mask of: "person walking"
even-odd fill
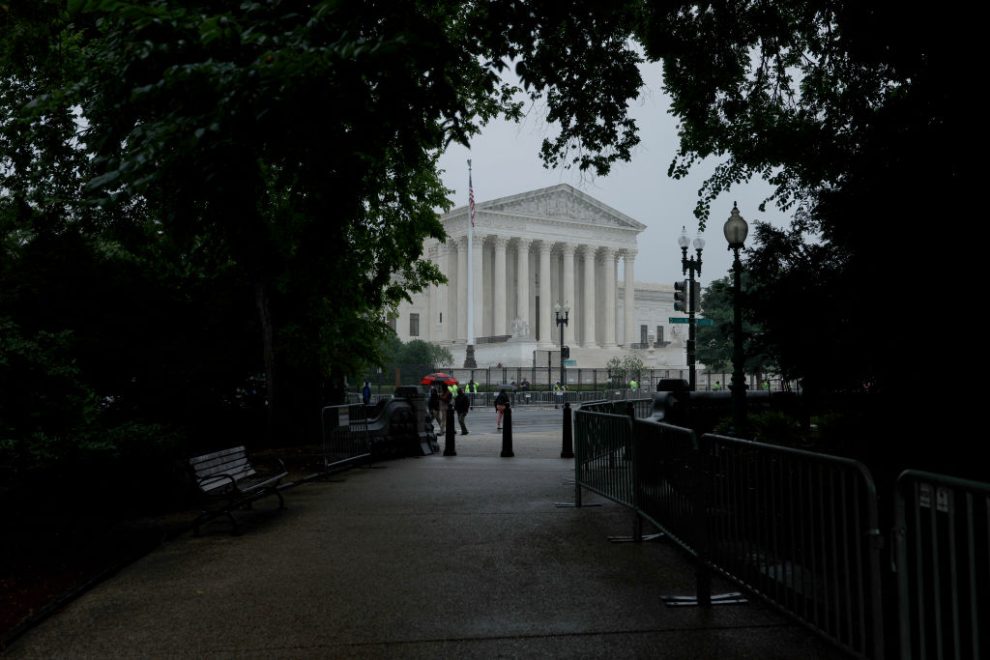
[[[431,386],[428,401],[428,409],[432,420],[436,420],[442,430],[443,426],[440,414],[440,397],[436,387]]]
[[[362,392],[363,404],[366,406],[370,405],[371,397],[371,391],[370,382],[366,380],[363,387]]]
[[[465,422],[466,415],[470,409],[470,400],[466,393],[462,390],[460,390],[454,400],[454,405],[455,409],[461,429],[461,435],[467,435],[468,431]]]
[[[566,387],[559,382],[558,380],[555,384],[553,389],[555,398],[555,409],[558,409],[560,405],[563,405],[565,399]]]
[[[441,384],[440,386],[439,399],[440,421],[440,426],[442,434],[446,432],[446,426],[447,412],[452,400],[452,395],[449,388]]]
[[[639,387],[638,381],[634,377],[629,380],[629,387],[630,391],[634,394],[638,391]]]
[[[497,430],[502,430],[502,427],[505,410],[510,407],[510,399],[505,389],[501,389],[495,400]]]
[[[476,395],[478,390],[477,382],[476,384],[472,377],[467,385],[467,392],[470,399],[470,407],[473,411]]]

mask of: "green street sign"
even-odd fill
[[[710,327],[714,325],[713,319],[703,318],[695,320],[696,326],[701,327]],[[674,324],[689,324],[689,319],[685,317],[669,317],[669,323]]]

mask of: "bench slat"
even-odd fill
[[[220,488],[230,487],[236,484],[238,488],[241,488],[241,482],[255,474],[254,470],[229,474],[234,480],[234,482],[227,478],[226,474],[222,475],[208,476],[202,479],[199,483],[199,487],[204,491],[211,491]]]
[[[195,465],[199,463],[233,455],[246,455],[246,448],[242,446],[232,448],[193,457],[189,460],[190,464]]]
[[[206,477],[214,474],[229,473],[234,473],[254,469],[247,459],[242,460],[225,463],[203,464],[194,468],[196,473],[197,477]]]

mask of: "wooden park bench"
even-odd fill
[[[194,457],[189,460],[199,489],[207,499],[221,502],[220,506],[204,510],[194,523],[194,533],[198,534],[200,524],[223,513],[232,521],[234,534],[239,533],[239,524],[232,512],[234,508],[249,507],[253,501],[268,495],[278,496],[280,509],[284,508],[284,500],[278,488],[280,482],[288,474],[284,464],[279,458],[280,471],[268,473],[258,473],[248,459],[245,447],[239,446]]]

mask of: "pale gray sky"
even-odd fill
[[[456,207],[466,205],[468,198],[467,158],[472,159],[475,200],[481,202],[561,183],[567,183],[646,225],[647,229],[639,237],[639,255],[636,261],[636,280],[671,284],[682,277],[677,239],[682,225],[687,227],[689,238],[694,238],[697,226],[693,211],[701,183],[715,162],[699,164],[688,179],[673,180],[665,174],[677,148],[676,121],[668,114],[669,98],[662,92],[660,64],[643,65],[642,70],[647,89],[632,105],[632,113],[639,125],[641,141],[629,162],[616,164],[608,177],[593,177],[573,169],[546,170],[539,157],[540,143],[554,128],[546,123],[543,107],[533,107],[521,123],[498,121],[488,125],[474,140],[470,151],[459,145],[453,145],[440,159],[445,185],[455,191],[451,196]],[[732,189],[713,202],[711,217],[704,235],[703,268],[701,281],[705,284],[728,273],[731,266],[731,256],[722,233],[722,227],[736,200],[744,218],[750,223],[759,219],[782,227],[790,220],[770,204],[764,214],[757,207],[772,189],[764,182],[755,182]]]

